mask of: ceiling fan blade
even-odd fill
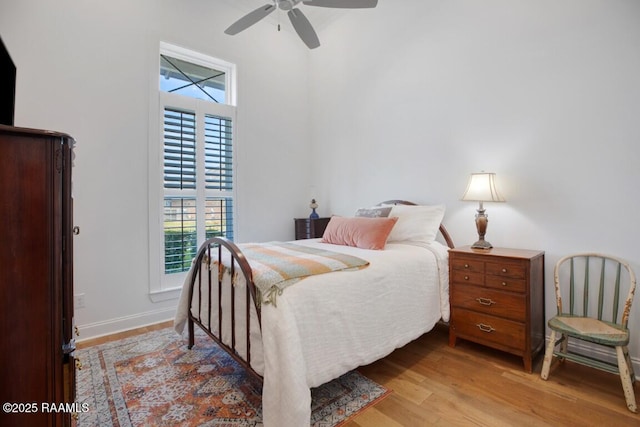
[[[298,9],[293,9],[288,12],[289,18],[295,30],[305,44],[311,49],[316,48],[320,46],[319,40],[315,31],[306,17],[303,12]]]
[[[229,35],[234,35],[246,29],[252,25],[256,23],[267,16],[276,9],[275,4],[267,4],[244,16],[227,28],[224,32]]]
[[[376,0],[303,0],[303,4],[310,6],[324,7],[331,8],[347,8],[351,9],[362,8],[376,8],[378,1]]]

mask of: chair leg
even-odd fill
[[[627,363],[627,357],[625,357],[625,349],[621,346],[617,346],[616,351],[618,362],[618,367],[627,406],[630,411],[636,413],[637,409],[634,392],[629,365]]]
[[[625,345],[623,348],[623,353],[625,357],[626,362],[630,372],[630,379],[633,384],[636,380],[633,365],[630,358],[627,345],[626,347]]]
[[[553,358],[553,354],[556,343],[555,344],[556,338],[556,332],[552,329],[551,332],[544,356],[543,364],[540,375],[543,380],[547,380],[548,379],[551,363]]]
[[[569,336],[565,334],[562,334],[561,338],[562,340],[560,345],[560,349],[561,353],[565,354],[568,352],[568,348]],[[562,357],[558,357],[560,362],[564,362],[566,358]]]

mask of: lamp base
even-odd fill
[[[479,239],[470,247],[473,249],[481,249],[485,250],[490,249],[493,247],[490,243],[484,240],[485,235],[488,222],[488,218],[483,207],[483,203],[479,201],[479,208],[475,217],[477,230]]]
[[[481,249],[485,250],[493,248],[493,246],[488,242],[483,239],[477,241],[470,247],[473,249]]]

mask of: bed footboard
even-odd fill
[[[196,324],[222,348],[251,373],[261,379],[261,376],[251,367],[251,341],[250,337],[251,325],[250,314],[253,307],[257,315],[258,327],[261,331],[261,312],[257,297],[251,268],[246,258],[237,246],[227,238],[215,237],[208,240],[200,247],[192,268],[189,291],[188,330],[189,337],[188,348],[192,348],[194,344],[194,328]],[[244,298],[233,284],[238,274],[243,275],[246,285],[244,289]],[[246,357],[241,356],[236,347],[236,337],[246,338]],[[245,309],[238,316],[244,316],[244,322],[238,322],[236,308],[239,298]],[[225,326],[230,329],[230,342],[223,342],[222,331]],[[231,280],[224,281],[225,271],[229,272]],[[227,319],[228,325],[223,325],[223,319]],[[194,296],[198,302],[194,308]],[[216,332],[212,325],[217,325]]]

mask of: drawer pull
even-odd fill
[[[469,264],[464,264],[464,268],[469,268]]]
[[[507,283],[506,282],[502,282],[501,285],[503,286],[507,286]]]
[[[476,301],[482,305],[489,306],[493,305],[491,304],[496,304],[496,302],[495,302],[490,299],[486,298],[483,298],[479,297],[481,298],[476,298]]]
[[[469,280],[469,276],[465,275],[464,278],[464,280]]]
[[[503,268],[502,271],[502,273],[507,273],[507,269],[505,268]]]
[[[486,325],[482,323],[478,323],[480,324],[476,324],[476,325],[481,331],[489,333],[495,331],[495,329],[489,325]]]

